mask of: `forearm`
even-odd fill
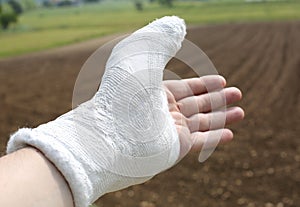
[[[0,206],[5,206],[16,207],[20,206],[25,207],[73,207],[73,199],[69,187],[64,178],[52,163],[45,158],[42,153],[33,148],[24,148],[6,156],[0,158],[0,178],[1,182],[0,191]]]

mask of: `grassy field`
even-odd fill
[[[176,2],[172,8],[163,7],[156,4],[144,4],[144,11],[137,11],[131,1],[118,1],[114,2],[108,1],[103,1],[96,4],[84,5],[76,7],[62,8],[38,9],[26,12],[20,18],[18,23],[14,25],[7,31],[0,30],[0,57],[5,57],[12,56],[59,46],[90,39],[118,32],[124,32],[131,31],[146,24],[156,18],[166,15],[177,15],[185,19],[188,24],[212,24],[236,22],[263,21],[273,21],[300,20],[300,0],[295,1],[247,3],[243,1],[185,2]]]

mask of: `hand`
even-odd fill
[[[244,117],[244,112],[242,108],[238,107],[231,107],[219,111],[215,109],[216,107],[219,108],[229,105],[241,100],[242,94],[238,88],[232,87],[224,88],[226,85],[226,81],[222,76],[216,75],[211,75],[198,78],[179,80],[163,81],[169,104],[169,110],[174,120],[179,137],[181,146],[180,153],[180,158],[184,157],[189,150],[200,151],[209,133],[210,133],[210,139],[220,135],[220,130],[222,130],[222,134],[220,138],[220,143],[226,143],[232,140],[233,134],[231,130],[227,128],[224,128],[224,124],[226,125],[241,121]],[[212,109],[211,94],[215,97],[224,97],[224,100],[212,105],[214,105],[214,110]],[[208,87],[211,91],[206,91]]]

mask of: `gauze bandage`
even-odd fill
[[[170,58],[174,56],[179,49],[186,33],[184,21],[176,16],[158,19],[123,40],[115,46],[107,63],[105,73],[98,91],[92,99],[80,105],[75,109],[59,117],[55,120],[32,129],[25,128],[21,129],[11,136],[7,148],[7,154],[27,146],[32,146],[40,150],[63,174],[71,189],[76,207],[86,207],[105,193],[118,190],[136,184],[143,183],[158,173],[167,169],[174,165],[178,159],[180,147],[178,135],[172,118],[169,112],[166,95],[162,87],[163,70]]]

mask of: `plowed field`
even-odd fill
[[[202,164],[197,163],[197,154],[191,154],[175,167],[157,176],[148,183],[110,194],[105,196],[97,202],[98,206],[121,207],[159,207],[163,206],[174,207],[231,207],[238,206],[259,207],[264,206],[273,207],[300,206],[300,53],[300,22],[289,22],[287,23],[260,23],[194,27],[189,29],[187,38],[202,48],[211,59],[220,73],[228,79],[228,85],[239,87],[243,91],[244,97],[240,104],[245,110],[246,116],[244,121],[234,126],[235,138],[229,145],[219,146],[212,156]],[[106,38],[85,43],[44,52],[8,59],[0,60],[0,151],[3,155],[9,134],[23,126],[31,127],[50,120],[67,111],[71,108],[72,93],[76,76],[87,57],[98,47],[110,38]],[[173,65],[174,70],[182,76],[189,76],[184,67]]]

